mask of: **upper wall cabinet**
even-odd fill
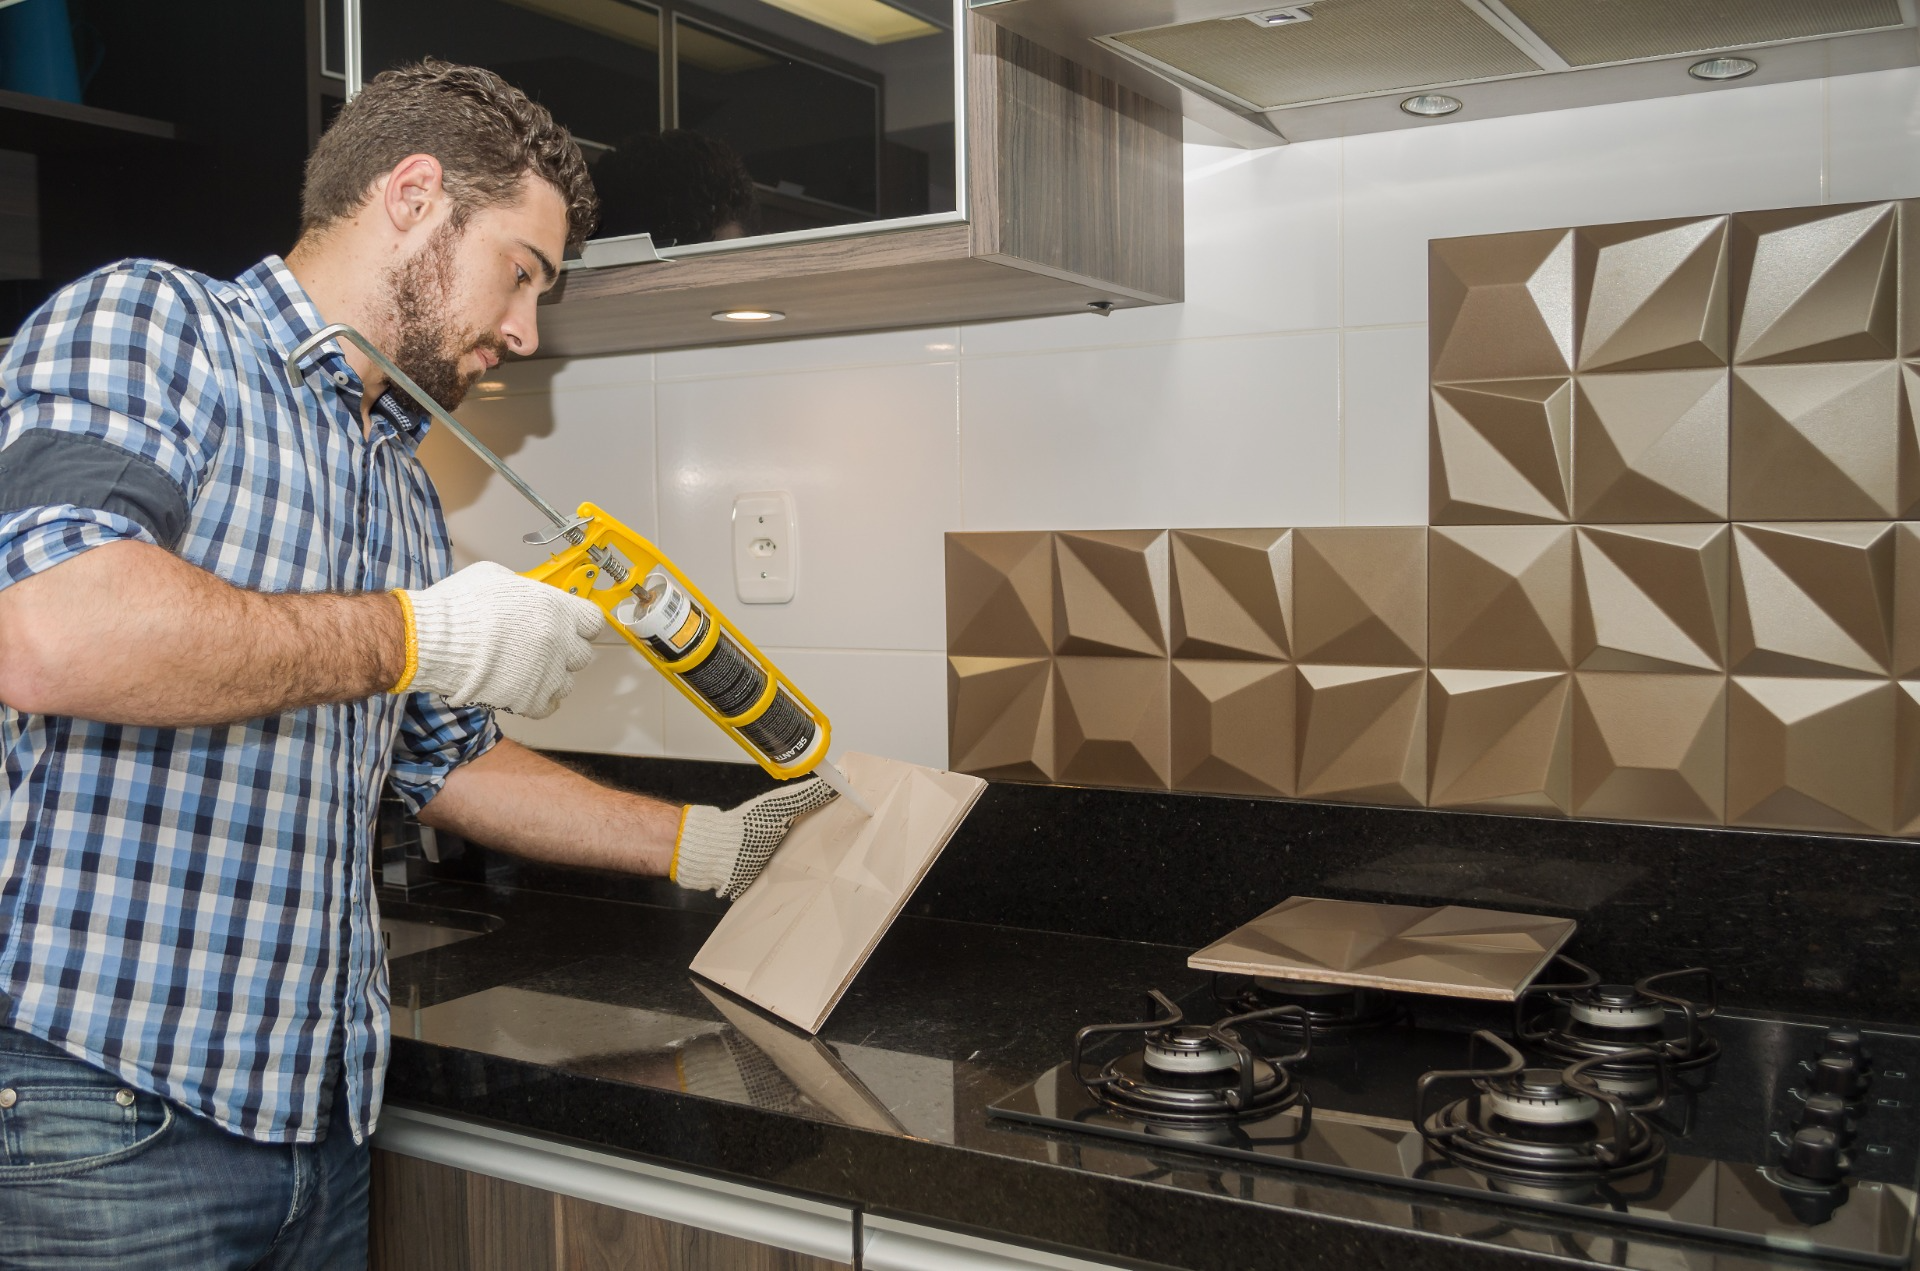
[[[447,0],[343,0],[348,88],[393,65],[431,55],[490,67],[546,105],[583,143],[602,202],[601,230],[540,311],[543,357],[685,347],[804,335],[1117,308],[1179,300],[1183,289],[1180,116],[946,0]]]

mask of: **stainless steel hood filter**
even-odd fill
[[[1144,57],[1207,85],[1249,107],[1262,110],[1309,102],[1537,72],[1537,64],[1512,42],[1457,0],[1321,0],[1311,8],[1312,22],[1271,27],[1240,21],[1215,19],[1115,35],[1113,41]]]
[[[1571,66],[1580,67],[1831,36],[1900,26],[1904,18],[1897,0],[1660,0],[1505,0],[1504,6]]]
[[[1686,77],[1686,67],[1703,58],[1737,53],[1759,62],[1758,84],[1920,64],[1920,44],[1915,41],[1916,0],[1293,0],[1287,21],[1271,25],[1256,19],[1267,10],[1243,0],[969,0],[975,11],[1164,102],[1237,144],[1252,145],[1429,125],[1397,108],[1407,95],[1435,91],[1461,96],[1467,109],[1448,118],[1481,118],[1719,89]]]

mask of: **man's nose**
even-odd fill
[[[511,310],[499,329],[499,334],[511,351],[520,356],[532,356],[538,347],[537,319],[537,308],[535,303],[530,301]]]

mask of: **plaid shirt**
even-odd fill
[[[456,766],[481,754],[499,737],[489,713],[410,693],[305,709],[228,726],[174,729],[116,726],[0,708],[0,994],[0,1019],[257,1141],[312,1142],[326,1131],[334,1080],[342,1075],[356,1142],[374,1126],[389,1045],[389,997],[370,858],[378,801],[388,783],[417,811]],[[426,428],[383,396],[368,434],[360,419],[361,382],[332,345],[308,357],[299,387],[290,386],[282,355],[324,323],[283,262],[272,256],[232,283],[152,261],[124,261],[65,287],[30,318],[0,365],[0,449],[41,428],[85,434],[154,461],[184,494],[189,514],[178,555],[237,586],[264,592],[370,592],[427,586],[450,570],[450,547],[437,497],[414,452]],[[133,519],[67,503],[0,512],[0,589],[104,543],[153,537]]]

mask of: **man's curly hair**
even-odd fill
[[[593,231],[598,206],[588,169],[576,142],[547,110],[489,70],[431,59],[383,71],[344,105],[307,160],[302,198],[301,235],[321,230],[355,213],[366,201],[374,184],[410,153],[431,154],[440,162],[456,228],[479,209],[511,203],[520,195],[522,179],[530,172],[552,185],[567,203],[569,249],[577,249]]]

